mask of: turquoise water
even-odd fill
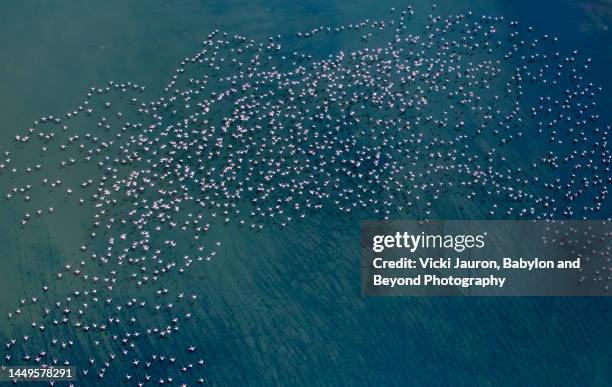
[[[611,316],[609,299],[369,299],[361,297],[359,274],[359,224],[322,215],[294,225],[284,232],[244,233],[229,226],[223,232],[222,258],[208,265],[205,271],[190,279],[199,289],[204,307],[194,328],[179,343],[196,341],[206,358],[205,377],[213,385],[609,385],[612,379],[610,326]],[[191,54],[214,27],[262,40],[271,34],[289,34],[321,24],[342,24],[387,13],[388,7],[404,5],[394,1],[320,2],[172,2],[22,2],[0,3],[1,32],[0,95],[2,134],[7,140],[42,114],[61,113],[75,105],[89,86],[102,85],[109,80],[132,80],[147,86],[146,95],[156,95],[180,59]],[[20,296],[32,293],[42,278],[51,277],[69,257],[76,257],[74,249],[86,235],[83,212],[46,219],[22,232],[18,225],[21,209],[15,201],[1,205],[4,272],[0,276],[0,312],[11,310]],[[604,88],[610,90],[610,4],[606,2],[447,2],[439,2],[438,13],[471,9],[476,13],[500,14],[557,35],[566,49],[580,48],[582,55],[594,57],[593,73]],[[316,49],[326,52],[342,49],[346,43],[340,39]],[[417,12],[430,12],[427,4],[414,2]],[[600,104],[610,106],[608,91]],[[0,328],[12,329],[4,319]]]

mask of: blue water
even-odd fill
[[[223,231],[224,247],[203,273],[189,280],[198,287],[203,307],[191,331],[167,346],[196,342],[206,361],[204,376],[208,384],[223,386],[262,385],[364,386],[405,385],[441,386],[504,385],[607,386],[612,384],[612,301],[607,298],[367,298],[361,297],[359,263],[359,223],[322,214],[280,233],[270,230],[259,233],[245,233],[230,226]],[[406,3],[394,1],[279,1],[229,1],[108,1],[4,2],[0,4],[0,107],[0,134],[6,141],[41,115],[62,112],[75,106],[88,86],[102,85],[109,80],[132,80],[148,86],[146,93],[155,97],[180,59],[192,53],[213,28],[262,39],[272,34],[288,35],[317,26],[348,23],[368,17],[386,16],[389,6],[402,7]],[[439,1],[436,13],[474,11],[515,19],[559,37],[563,49],[579,48],[581,55],[593,58],[592,75],[605,90],[599,105],[610,106],[612,54],[609,28],[612,6],[608,1]],[[13,202],[0,205],[3,268],[0,278],[0,311],[4,316],[22,294],[29,294],[42,278],[52,276],[85,235],[79,213],[39,223],[24,234],[18,226],[20,206]],[[346,43],[341,38],[316,49],[328,53],[343,49]],[[429,3],[413,1],[418,13],[430,13]],[[455,217],[470,217],[470,213],[460,212]],[[609,123],[610,111],[601,111]],[[105,378],[104,386],[118,382]],[[10,330],[4,320],[0,328]]]

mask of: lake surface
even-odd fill
[[[217,258],[188,280],[199,289],[203,308],[189,332],[167,346],[196,343],[206,356],[205,376],[209,385],[229,386],[256,385],[368,386],[419,385],[568,385],[610,386],[612,379],[612,298],[365,298],[360,294],[359,219],[338,219],[335,213],[323,213],[279,232],[270,228],[259,233],[246,233],[230,225],[218,234],[223,243]],[[320,25],[337,25],[388,14],[389,7],[401,8],[405,3],[394,1],[176,1],[105,1],[7,1],[0,3],[0,131],[3,145],[43,114],[62,114],[77,104],[90,86],[104,85],[109,80],[136,82],[147,86],[145,95],[157,95],[180,60],[193,52],[214,28],[261,40],[276,34],[289,35]],[[21,204],[13,201],[0,205],[1,229],[0,311],[4,317],[20,298],[33,293],[67,261],[78,256],[75,250],[87,236],[87,215],[80,211],[42,220],[25,230],[20,227]],[[515,19],[558,36],[564,49],[578,48],[583,56],[593,58],[592,73],[604,89],[600,106],[611,106],[612,37],[609,31],[612,9],[610,1],[439,1],[436,13],[455,13],[467,10]],[[324,46],[306,48],[330,53],[343,49],[348,42],[338,39]],[[457,218],[478,217],[468,207],[460,212],[448,208],[445,216]],[[19,328],[3,318],[0,322],[0,338]],[[429,3],[413,1],[417,13],[430,13]],[[104,379],[104,386],[118,381]],[[609,122],[611,112],[603,111]],[[1,191],[10,190],[10,181]]]

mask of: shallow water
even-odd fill
[[[363,298],[359,292],[359,221],[337,219],[336,213],[323,213],[279,232],[270,228],[258,233],[247,233],[232,225],[217,230],[223,243],[216,259],[188,279],[198,290],[204,307],[190,333],[168,340],[168,348],[196,341],[206,362],[203,374],[211,385],[480,385],[502,384],[609,385],[612,375],[610,348],[611,301],[607,299],[379,299]],[[8,141],[42,114],[62,113],[75,105],[89,86],[103,85],[109,80],[132,80],[148,87],[144,94],[155,97],[180,59],[191,54],[214,27],[262,40],[271,34],[289,34],[315,26],[347,23],[376,15],[386,17],[389,7],[403,5],[392,1],[363,2],[250,2],[247,6],[234,2],[121,2],[70,2],[40,3],[27,1],[0,4],[0,53],[0,76],[1,134]],[[41,219],[23,231],[19,224],[21,205],[13,200],[0,205],[3,272],[0,276],[0,310],[4,316],[21,296],[31,294],[65,262],[77,258],[76,247],[87,235],[85,210],[67,215],[57,203],[58,216]],[[515,19],[557,36],[565,49],[579,48],[581,55],[593,57],[592,74],[605,91],[599,106],[610,106],[611,35],[605,27],[610,20],[610,4],[605,2],[468,2],[439,2],[437,13],[469,10]],[[478,216],[478,208],[448,202],[446,217],[468,218]],[[341,37],[317,47],[302,47],[324,56],[353,44]],[[414,2],[417,13],[429,13],[427,4]],[[16,328],[2,318],[0,325],[4,333]],[[104,385],[116,382],[107,378]]]

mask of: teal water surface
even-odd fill
[[[206,383],[219,386],[270,385],[352,386],[419,385],[427,386],[518,385],[609,386],[612,382],[612,301],[607,298],[365,298],[360,293],[359,222],[338,219],[335,214],[320,214],[280,232],[272,229],[250,234],[230,225],[222,230],[220,257],[188,281],[198,288],[204,309],[197,314],[198,321],[178,342],[168,341],[168,346],[196,343],[204,354]],[[214,28],[259,39],[278,34],[288,35],[320,25],[337,25],[387,15],[389,8],[406,6],[399,1],[278,1],[103,1],[7,1],[0,3],[0,135],[8,145],[13,135],[44,114],[61,114],[75,105],[90,86],[104,85],[108,80],[133,81],[147,86],[145,95],[157,95],[180,60],[193,52]],[[19,226],[20,203],[2,202],[0,305],[2,315],[13,309],[19,298],[35,292],[41,282],[52,277],[65,262],[77,256],[75,249],[87,235],[85,209],[42,220],[25,231]],[[583,56],[593,58],[592,74],[605,89],[600,105],[610,106],[612,56],[609,28],[612,6],[609,1],[439,1],[436,13],[473,11],[516,19],[558,36],[565,50],[578,48]],[[340,38],[320,47],[306,47],[322,54],[343,50],[348,43]],[[1,338],[18,328],[3,318],[0,322]],[[418,13],[431,13],[430,3],[414,1]],[[447,214],[458,218],[478,215],[466,211]],[[106,379],[100,382],[108,386],[118,381]]]

